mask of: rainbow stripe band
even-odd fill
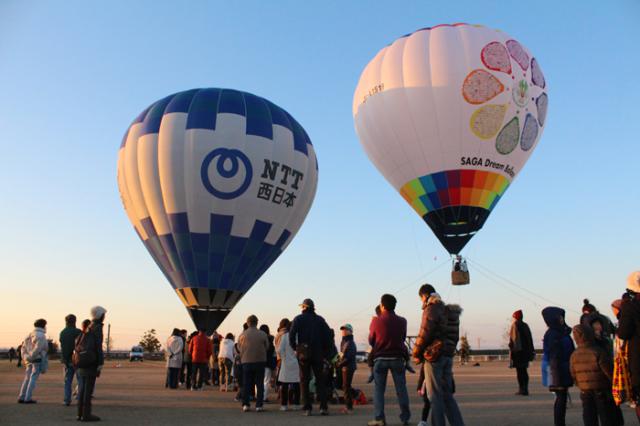
[[[466,169],[458,169],[439,172],[417,178],[407,183],[401,188],[400,193],[420,216],[425,216],[427,213],[448,207],[463,206],[469,206],[482,208],[491,211],[505,192],[510,182],[503,175],[489,171]]]

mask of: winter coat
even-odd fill
[[[392,311],[384,311],[378,316],[373,317],[370,325],[369,338],[369,343],[371,346],[374,359],[381,358],[405,358],[408,356],[405,342],[407,331],[407,322],[405,318],[397,315]]]
[[[435,340],[441,340],[444,344],[440,355],[452,357],[455,353],[459,337],[459,317],[462,311],[461,307],[457,305],[445,305],[437,293],[433,293],[423,305],[423,312],[419,335],[413,350],[413,357],[421,359],[426,348],[430,346]]]
[[[175,336],[171,335],[166,343],[166,351],[165,355],[167,360],[166,368],[181,368],[183,360],[183,339],[179,336]]]
[[[511,360],[514,368],[527,368],[530,361],[532,361],[535,355],[531,332],[529,326],[521,320],[517,320],[512,323],[512,326],[510,332],[510,338],[509,345]]]
[[[220,358],[224,358],[228,359],[232,361],[234,360],[234,356],[233,352],[234,348],[234,341],[230,339],[223,339],[221,342],[220,347],[220,351],[218,357]]]
[[[192,363],[191,352],[191,344],[192,338],[187,338],[185,342],[184,352],[183,359],[185,363]]]
[[[279,332],[280,339],[279,340],[279,345],[276,349],[277,355],[280,362],[280,367],[277,380],[282,383],[299,383],[300,372],[297,358],[295,352],[289,343],[289,333],[283,330]]]
[[[293,320],[289,334],[289,343],[295,351],[299,344],[304,344],[309,345],[309,353],[316,361],[326,359],[329,355],[334,344],[331,337],[331,332],[329,327],[324,318],[316,314],[314,310],[310,309],[306,309],[301,314],[296,316]]]
[[[268,341],[269,343],[266,356],[266,368],[272,369],[273,371],[276,367],[277,361],[275,350],[274,340],[274,336],[270,335],[268,335]]]
[[[48,343],[46,338],[45,329],[37,327],[27,336],[26,336],[21,346],[21,354],[22,360],[25,366],[29,364],[40,362],[47,357],[48,349]]]
[[[197,364],[195,363],[203,364],[207,363],[213,351],[212,343],[209,339],[204,332],[200,332],[192,338],[189,345],[189,349],[191,354],[191,359],[192,363]]]
[[[101,320],[93,319],[89,328],[85,334],[80,334],[76,340],[76,346],[82,338],[83,340],[83,347],[88,351],[93,351],[96,355],[96,361],[94,365],[83,368],[78,368],[78,374],[82,376],[92,376],[97,374],[98,367],[104,365],[104,355],[102,347],[103,345],[103,324],[99,321]]]
[[[573,335],[578,347],[572,354],[570,358],[570,367],[571,375],[577,385],[581,391],[602,390],[611,389],[613,369],[613,364],[606,351],[595,344],[592,332],[589,328],[582,325],[578,325],[573,328]]]
[[[75,327],[68,327],[70,326],[64,328],[61,332],[59,337],[61,354],[61,362],[64,364],[70,364],[72,361],[72,355],[74,350],[76,338],[82,333],[81,330]]]
[[[347,368],[353,371],[355,371],[357,367],[356,362],[356,354],[357,350],[353,335],[348,335],[342,337],[340,348],[341,355],[337,365],[338,368]]]
[[[547,307],[541,312],[544,320],[548,327],[543,339],[542,379],[543,385],[549,387],[551,391],[560,388],[565,388],[573,386],[573,381],[570,371],[570,359],[571,355],[574,350],[574,345],[570,335],[571,330],[564,323],[565,310],[555,307]]]
[[[238,347],[242,364],[253,363],[265,363],[267,358],[267,351],[269,347],[269,340],[267,334],[253,326],[251,326],[241,334],[238,339]]]
[[[636,294],[633,300],[622,303],[617,334],[619,338],[628,341],[628,350],[629,370],[631,377],[631,383],[633,387],[640,388],[640,294]]]

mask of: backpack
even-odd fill
[[[91,344],[91,337],[90,333],[83,333],[78,339],[76,343],[72,357],[72,362],[75,368],[89,368],[95,366],[97,363],[97,355]]]

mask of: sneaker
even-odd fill
[[[425,421],[421,421],[416,425],[419,426],[427,426],[427,422]]]
[[[68,406],[66,407],[70,406],[71,403],[69,402],[63,402],[64,406]]]
[[[385,420],[379,420],[375,419],[368,422],[368,426],[386,426],[386,424]]]
[[[261,405],[260,407],[256,407],[255,411],[258,412],[263,412],[264,410],[264,409]]]
[[[293,411],[300,411],[302,407],[300,406],[302,405],[294,405],[292,408]]]
[[[320,411],[320,415],[323,416],[328,416],[329,414],[328,409],[321,409]]]
[[[370,375],[367,380],[367,382],[368,384],[373,382],[374,380],[374,376],[372,375]]]
[[[25,399],[24,404],[36,404],[37,402],[38,401],[31,399],[33,400],[26,400]]]
[[[342,415],[343,414],[349,415],[353,414],[353,409],[343,408],[341,410]]]
[[[18,399],[17,402],[19,404],[23,404],[25,401],[22,399]]]
[[[304,410],[302,414],[304,416],[310,416],[312,415],[312,411],[310,410]]]
[[[243,405],[242,410],[244,412],[249,412],[250,410],[250,406],[246,405]]]
[[[283,405],[283,406],[280,407],[280,411],[288,411],[288,406]]]
[[[81,418],[81,422],[96,422],[101,420],[101,418],[97,416],[93,415],[88,415],[90,416],[85,416]]]

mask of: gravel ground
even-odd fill
[[[279,404],[267,404],[263,413],[242,413],[239,404],[233,401],[233,394],[220,392],[209,387],[199,393],[183,390],[168,390],[163,387],[165,374],[164,363],[158,362],[130,363],[109,361],[97,383],[94,404],[94,413],[102,417],[104,423],[123,425],[171,425],[176,426],[208,424],[225,425],[364,425],[373,415],[373,405],[357,406],[353,415],[341,415],[337,406],[330,406],[330,417],[302,417],[299,412],[279,412]],[[477,367],[469,366],[455,366],[456,396],[467,425],[486,425],[497,426],[518,425],[535,426],[552,424],[553,396],[540,385],[539,363],[534,363],[531,368],[531,397],[520,397],[513,395],[516,388],[515,370],[509,370],[504,362],[486,362]],[[75,407],[65,407],[62,403],[62,367],[57,361],[51,361],[49,373],[40,377],[34,398],[39,402],[33,405],[18,405],[16,399],[24,371],[3,360],[0,364],[0,425],[65,425],[75,421]],[[573,388],[571,394],[573,404],[567,410],[567,425],[582,425],[579,394]],[[421,403],[415,391],[416,375],[410,375],[408,380],[412,406],[412,425],[420,421]],[[389,385],[386,396],[388,425],[399,424],[393,386]],[[360,364],[354,380],[354,387],[362,389],[368,397],[372,398],[373,386],[365,384],[368,373],[366,365]],[[629,408],[625,406],[624,413],[628,424],[634,424],[635,417]]]

